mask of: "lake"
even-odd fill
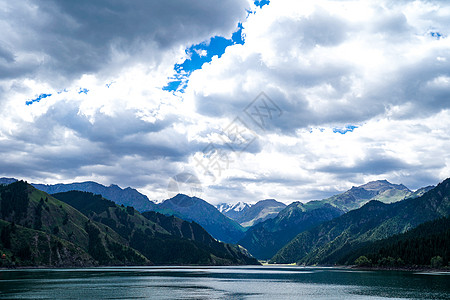
[[[239,266],[237,267],[124,267],[73,269],[42,269],[0,270],[0,299],[450,299],[450,273],[429,273],[398,271],[366,271],[335,268],[314,268],[290,266]]]

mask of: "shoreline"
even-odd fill
[[[288,264],[276,264],[262,263],[263,266],[272,266],[277,267],[275,266],[286,267],[293,267],[298,266],[296,267],[313,268],[335,268],[355,270],[380,271],[399,271],[420,272],[441,272],[450,273],[450,267],[435,268],[424,266],[408,266],[396,267],[368,266],[346,265],[298,265],[294,263]]]
[[[399,271],[420,272],[441,272],[450,273],[450,268],[448,267],[439,268],[435,268],[424,266],[415,266],[393,267],[382,267],[378,266],[374,267],[350,266],[347,266],[348,268],[358,270],[369,270],[390,271]]]
[[[223,265],[218,264],[214,265],[214,264],[209,265],[201,264],[160,264],[162,265],[154,264],[149,264],[145,265],[94,265],[88,266],[90,265],[82,266],[76,265],[54,266],[24,266],[4,267],[0,267],[0,271],[5,270],[12,270],[35,269],[79,269],[102,268],[117,268],[126,267],[131,268],[135,267],[139,268],[150,267],[227,267],[250,266],[262,266],[259,264],[221,264]]]
[[[24,270],[31,269],[35,270],[44,269],[75,269],[110,268],[116,268],[127,267],[131,268],[135,267],[139,268],[150,267],[223,267],[251,266],[276,267],[288,267],[311,268],[334,268],[361,271],[398,271],[413,272],[442,273],[450,273],[450,267],[439,268],[435,268],[423,266],[386,267],[374,266],[370,267],[366,266],[346,265],[298,265],[294,263],[288,264],[273,264],[263,263],[259,265],[181,265],[173,264],[153,265],[155,264],[147,265],[103,265],[81,266],[27,266],[5,267],[0,267],[0,271],[11,270]]]

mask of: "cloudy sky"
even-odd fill
[[[66,183],[92,180],[107,185],[131,186],[157,200],[165,199],[177,190],[198,195],[211,203],[245,201],[273,198],[286,202],[320,199],[371,180],[384,179],[415,189],[437,183],[450,176],[450,4],[446,1],[323,1],[275,0],[269,1],[217,0],[55,1],[0,0],[0,176],[20,178],[37,183]]]

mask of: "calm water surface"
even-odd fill
[[[245,266],[243,267],[123,267],[117,268],[6,270],[0,271],[0,299],[388,299],[450,299],[450,273],[420,273],[396,271],[363,271],[333,268],[310,268],[286,266]]]

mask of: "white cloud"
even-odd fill
[[[229,47],[221,58],[213,61],[191,76],[186,96],[195,99],[199,112],[207,116],[232,118],[240,114],[250,101],[264,90],[283,111],[283,117],[272,120],[271,134],[263,133],[260,144],[264,146],[254,159],[243,158],[235,168],[253,176],[255,182],[265,182],[258,186],[259,194],[283,200],[308,200],[323,191],[332,193],[369,180],[383,178],[408,184],[413,188],[437,182],[448,175],[447,155],[441,150],[448,146],[448,130],[442,121],[448,114],[450,92],[448,87],[450,44],[447,38],[450,13],[446,2],[318,1],[305,3],[296,1],[275,1],[249,17],[243,25],[247,43]],[[343,135],[333,132],[332,128],[349,124],[360,126],[354,131]],[[283,143],[283,139],[296,141],[292,148]],[[255,190],[248,185],[240,189]],[[438,32],[440,37],[433,36],[430,32]]]
[[[445,2],[413,1],[313,1],[275,0],[245,18],[250,2],[237,0],[221,2],[202,1],[194,4],[181,1],[175,3],[139,1],[125,4],[96,1],[56,1],[34,4],[24,1],[0,2],[0,29],[5,33],[0,39],[0,113],[0,175],[20,177],[30,181],[49,183],[94,180],[139,188],[154,199],[166,198],[169,178],[179,173],[195,171],[203,186],[203,198],[213,202],[233,201],[273,198],[283,201],[319,199],[373,179],[387,179],[414,188],[435,183],[450,175],[450,157],[445,150],[449,148],[450,63],[450,6]],[[173,66],[186,56],[185,49],[217,35],[229,37],[239,21],[243,21],[244,45],[229,46],[220,58],[216,57],[191,75],[185,94],[167,92],[162,89],[173,74]],[[230,152],[229,166],[215,180],[200,170],[195,159],[210,144],[224,150],[223,131],[238,116],[256,135],[255,141],[240,155]],[[263,91],[283,111],[261,128],[243,111]],[[35,99],[42,93],[53,95],[26,107],[25,101]],[[332,131],[347,125],[359,126],[343,135]]]

